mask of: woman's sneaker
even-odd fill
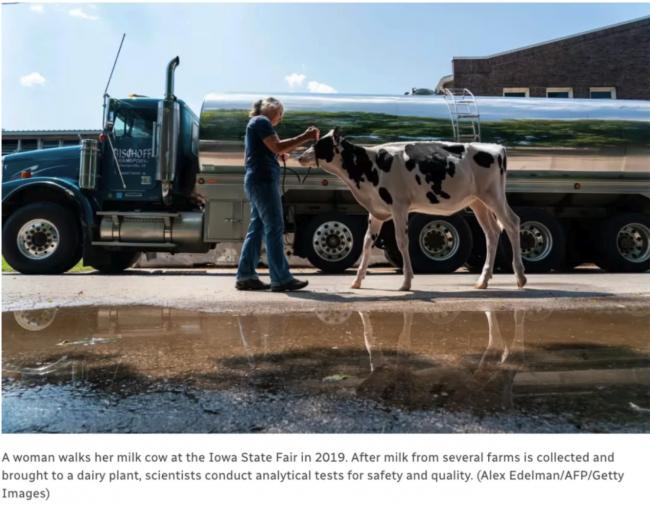
[[[264,283],[258,279],[248,279],[246,280],[236,281],[236,286],[235,286],[237,290],[265,290],[270,288],[269,284]]]
[[[276,292],[293,291],[302,289],[308,285],[308,281],[302,281],[297,279],[293,279],[287,283],[271,286],[271,291]]]

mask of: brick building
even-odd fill
[[[453,57],[453,75],[442,78],[439,87],[467,88],[478,96],[508,96],[639,99],[650,99],[650,16],[619,24],[485,57]]]

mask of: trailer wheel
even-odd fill
[[[314,266],[327,273],[340,273],[354,265],[362,251],[365,230],[364,221],[361,217],[341,214],[326,214],[314,216],[308,224],[302,237],[304,254]]]
[[[115,251],[110,253],[108,262],[103,264],[93,265],[101,274],[118,274],[135,264],[140,255],[140,252],[126,251]]]
[[[614,272],[644,272],[650,269],[650,217],[636,213],[623,213],[609,218],[602,224],[597,243],[597,251],[596,264],[607,271]]]
[[[410,220],[409,227],[409,248],[414,271],[418,273],[452,273],[466,262],[471,253],[473,245],[473,239],[471,231],[465,219],[458,214],[450,216],[436,216],[420,214],[414,214]]]
[[[482,229],[476,219],[472,218],[467,220],[472,234],[473,245],[472,250],[465,264],[465,266],[470,273],[481,273],[486,257],[486,247],[485,236]]]
[[[41,202],[27,205],[15,211],[7,220],[3,229],[3,253],[4,257],[11,267],[24,274],[59,274],[68,270],[76,264],[81,258],[80,242],[80,232],[76,217],[70,210],[58,204],[49,202]]]
[[[397,246],[393,243],[385,246],[384,251],[384,256],[387,261],[394,267],[401,270],[403,266],[402,262],[402,258]]]
[[[565,266],[566,244],[566,236],[562,225],[550,214],[544,210],[533,208],[518,208],[514,210],[520,216],[520,239],[522,254],[522,258],[526,272],[533,273],[544,273],[554,270],[560,270]],[[502,232],[499,247],[501,253],[497,253],[496,262],[502,271],[512,272],[512,248],[506,233]]]

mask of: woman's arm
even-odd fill
[[[303,133],[295,137],[282,140],[276,135],[278,134],[271,135],[263,139],[264,144],[275,154],[283,154],[291,152],[297,147],[311,140],[317,140],[320,131],[315,127],[311,126]]]

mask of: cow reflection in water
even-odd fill
[[[328,354],[322,349],[305,352],[288,352],[274,355],[271,335],[284,334],[284,330],[263,316],[239,316],[239,329],[250,369],[249,380],[265,389],[293,387],[330,391],[337,389],[353,388],[357,396],[412,409],[428,409],[432,408],[492,410],[513,408],[512,392],[514,377],[522,367],[524,352],[524,311],[514,311],[515,331],[508,337],[504,338],[495,312],[485,311],[488,330],[487,346],[484,351],[476,355],[457,355],[451,358],[414,354],[411,338],[414,313],[404,313],[401,331],[390,351],[383,351],[376,339],[370,313],[359,312],[363,328],[363,342],[367,353],[366,358],[359,360],[349,354]],[[334,373],[338,369],[351,370],[351,362],[356,362],[355,375]],[[334,374],[318,381],[311,375],[319,372],[320,376]],[[368,367],[366,372],[359,373],[359,363]],[[430,338],[437,338],[434,329]],[[272,376],[274,369],[280,376]]]
[[[381,353],[373,350],[373,330],[369,315],[360,312],[364,328],[364,338],[370,359],[370,375],[356,388],[359,395],[409,408],[418,409],[441,407],[452,409],[476,408],[481,410],[508,409],[513,406],[512,393],[514,377],[522,365],[524,345],[524,313],[519,311],[514,312],[515,324],[514,336],[504,340],[495,311],[486,311],[488,326],[488,342],[485,350],[478,360],[463,358],[458,362],[414,370],[399,359],[390,364]],[[404,324],[398,340],[398,351],[407,352],[411,345],[411,331],[413,314],[404,313]]]

